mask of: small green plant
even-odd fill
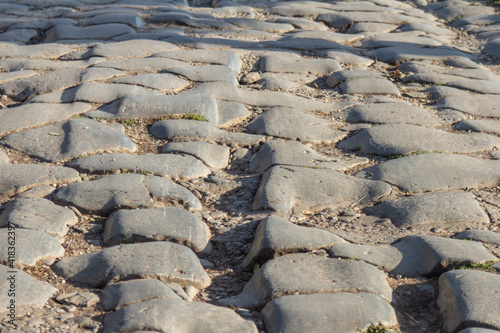
[[[402,332],[398,329],[390,329],[380,325],[374,326],[376,325],[371,325],[367,330],[362,333],[378,333],[395,332],[400,333]]]
[[[412,154],[417,155],[423,154],[427,154],[431,152],[430,151],[420,150],[418,151],[413,151]]]
[[[118,122],[124,125],[131,127],[135,127],[141,124],[141,119],[117,119]]]
[[[445,84],[446,83],[438,82],[436,83],[431,84],[434,86],[440,86]]]
[[[389,155],[388,158],[391,159],[395,159],[403,157],[403,155]]]
[[[491,261],[483,263],[471,262],[470,264],[461,266],[460,269],[466,269],[479,270],[488,272],[493,271],[492,265],[499,261],[497,260],[495,261]]]
[[[83,115],[78,115],[73,118],[75,119],[86,119],[87,117]]]
[[[185,115],[181,118],[186,119],[201,121],[207,121],[209,120],[202,115],[196,114],[192,115]]]
[[[357,261],[359,261],[359,259],[355,257],[349,257],[348,260]]]

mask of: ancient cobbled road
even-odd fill
[[[0,260],[0,332],[167,332],[312,333],[321,332],[500,333],[500,86],[500,14],[494,2],[456,0],[280,1],[70,0],[0,0]]]

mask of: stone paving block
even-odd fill
[[[37,30],[31,29],[18,29],[14,30],[8,31],[1,33],[0,34],[0,41],[19,42],[23,43],[27,43],[38,36],[39,34]]]
[[[391,33],[383,34],[383,33],[372,36],[366,38],[361,42],[361,46],[365,48],[373,48],[388,47],[399,46],[402,44],[410,44],[416,46],[424,47],[431,46],[429,47],[442,45],[441,43],[434,39],[426,36],[419,33],[415,34],[414,32],[395,32]]]
[[[306,74],[309,73],[319,76],[323,76],[342,69],[340,64],[337,60],[331,59],[315,59],[301,58],[300,56],[293,54],[276,54],[265,56],[260,63],[260,70],[264,72],[274,72],[281,73],[285,72],[302,73]]]
[[[270,260],[258,270],[244,287],[242,293],[232,298],[219,299],[219,304],[227,306],[234,306],[246,308],[257,308],[276,298],[286,295],[293,294],[298,295],[302,294],[347,292],[351,293],[358,292],[368,292],[379,295],[389,301],[392,301],[392,293],[384,273],[373,266],[364,262],[358,261],[335,259],[307,254],[290,254]]]
[[[171,282],[178,283],[182,286],[193,286],[197,288],[207,288],[210,284],[210,279],[204,270],[195,254],[187,247],[169,242],[147,242],[145,243],[119,245],[95,252],[72,257],[66,257],[57,262],[54,267],[55,272],[66,279],[95,287],[101,287],[105,285],[133,278],[156,278],[164,282]]]
[[[104,309],[108,311],[113,310],[119,310],[125,306],[146,301],[152,299],[162,298],[175,299],[182,299],[177,294],[164,283],[156,279],[142,279],[138,280],[130,280],[108,285],[102,290],[102,304]]]
[[[313,116],[296,109],[281,107],[276,107],[268,110],[258,116],[251,122],[247,125],[247,129],[255,133],[273,136],[293,140],[297,139],[301,141],[318,143],[323,142],[336,142],[344,137],[345,133],[335,129],[337,123]]]
[[[152,57],[134,58],[122,59],[105,61],[95,65],[95,67],[113,68],[119,70],[130,71],[151,72],[155,73],[169,68],[176,67],[187,66],[188,64],[184,62],[172,59],[165,59],[165,58],[150,56]]]
[[[453,36],[454,34],[451,30],[441,27],[437,25],[424,23],[420,22],[411,22],[400,27],[398,30],[403,31],[422,31],[428,33],[430,33],[441,36]]]
[[[242,61],[236,53],[226,50],[205,50],[197,49],[195,50],[180,50],[176,51],[164,52],[157,54],[156,53],[156,57],[162,57],[185,61],[191,61],[196,62],[218,64],[222,65],[227,66],[232,69],[235,73],[239,73],[242,65]]]
[[[360,179],[331,170],[323,169],[314,169],[290,166],[275,166],[266,171],[262,179],[261,184],[256,194],[253,206],[255,210],[265,209],[287,213],[305,210],[318,210],[329,208],[346,206],[355,202],[366,202],[379,199],[391,192],[390,186],[382,182],[360,181]]]
[[[288,4],[290,3],[283,4],[282,2],[278,2],[271,5],[269,9],[269,13],[283,16],[294,17],[296,16],[301,17],[314,16],[322,14],[331,13],[332,9],[317,7],[312,7],[296,4]]]
[[[466,119],[468,120],[463,120],[459,122],[456,126],[457,129],[474,131],[481,132],[493,133],[499,135],[500,135],[500,120],[485,120],[477,119],[479,120],[471,119]]]
[[[135,174],[122,174],[118,175],[109,175],[93,181],[74,183],[59,189],[54,198],[54,202],[64,205],[72,205],[83,211],[98,214],[110,214],[113,210],[125,208],[150,208],[156,206],[155,200],[160,201],[180,201],[190,209],[195,210],[201,209],[201,205],[197,198],[188,190],[184,187],[164,178],[155,176],[146,176]]]
[[[190,82],[175,75],[167,73],[157,74],[151,73],[153,74],[140,74],[132,76],[119,77],[114,80],[115,83],[123,83],[133,85],[137,85],[153,89],[159,90],[163,92],[177,92],[182,90],[190,84]]]
[[[147,19],[152,23],[169,24],[182,25],[190,27],[199,28],[205,28],[228,29],[233,29],[237,28],[234,24],[228,23],[221,20],[210,19],[204,18],[197,18],[187,14],[187,13],[174,12],[170,13],[166,13],[154,15]]]
[[[134,86],[126,84],[90,82],[85,82],[75,89],[72,101],[88,102],[93,103],[108,103],[124,96],[134,95],[149,96],[162,96],[163,94],[157,91],[137,86]]]
[[[483,80],[461,79],[455,81],[447,82],[446,85],[449,86],[478,93],[485,94],[500,94],[500,83],[494,82],[495,81]]]
[[[0,64],[4,70],[16,71],[31,70],[36,70],[45,72],[51,70],[74,69],[83,69],[101,62],[105,62],[105,59],[101,57],[94,57],[83,60],[73,60],[63,61],[44,59],[19,58],[8,58],[0,59]]]
[[[56,297],[56,300],[62,304],[71,305],[78,307],[88,307],[94,305],[100,301],[99,296],[94,293],[90,292],[72,292],[74,293],[61,294]]]
[[[14,195],[20,193],[37,186],[75,182],[80,180],[78,172],[72,168],[50,166],[34,164],[0,164],[0,194],[8,196]]]
[[[231,310],[226,308],[197,302],[187,302],[182,300],[170,299],[155,299],[130,305],[112,313],[104,319],[104,333],[121,332],[137,332],[143,330],[149,330],[169,332],[218,333],[230,333],[234,332],[249,333],[257,333],[258,331],[255,324],[242,318]]]
[[[318,168],[342,171],[360,164],[369,162],[367,158],[356,158],[350,159],[332,158],[319,154],[310,148],[296,141],[288,140],[282,140],[278,139],[265,142],[258,151],[252,158],[249,167],[250,172],[266,172],[270,167],[278,165],[287,165],[300,166],[318,169]]]
[[[498,245],[500,245],[500,234],[493,231],[485,230],[473,229],[469,229],[471,230],[467,230],[463,231],[456,235],[457,240],[458,239],[464,239],[477,241],[485,243],[490,243]]]
[[[318,52],[318,55],[321,56],[335,59],[341,64],[361,66],[369,66],[374,63],[374,60],[366,57],[364,57],[346,50],[326,50]]]
[[[443,319],[443,328],[452,333],[471,326],[485,327],[493,329],[500,330],[500,307],[498,307],[498,295],[500,292],[500,276],[496,274],[486,272],[471,270],[455,270],[441,275],[439,279],[439,292],[438,303]]]
[[[382,23],[366,22],[361,22],[359,23],[354,23],[347,29],[346,33],[351,34],[367,34],[365,35],[380,33],[388,33],[397,29],[399,25]]]
[[[250,251],[242,263],[243,267],[248,267],[256,262],[260,264],[268,260],[284,254],[298,252],[305,252],[321,248],[325,248],[337,243],[345,243],[343,239],[334,234],[318,228],[303,227],[297,226],[285,219],[277,216],[269,216],[262,220],[256,230],[256,233]]]
[[[393,224],[398,227],[408,227],[413,225],[430,224],[440,224],[461,222],[462,223],[474,222],[489,223],[489,218],[481,208],[472,194],[461,192],[454,192],[452,193],[434,193],[405,197],[398,199],[381,203],[366,209],[367,213],[390,219]]]
[[[312,38],[290,39],[286,37],[282,37],[281,39],[274,41],[271,40],[263,42],[261,47],[266,48],[280,48],[290,50],[312,50],[341,49],[352,49],[339,43],[327,40]],[[254,48],[260,47],[258,46],[254,45]]]
[[[282,332],[292,333],[311,332],[347,332],[352,333],[364,331],[370,326],[382,325],[387,327],[399,325],[395,312],[388,302],[378,295],[367,293],[336,293],[334,294],[293,295],[279,297],[268,303],[262,311],[263,317],[267,332],[271,333]]]
[[[381,155],[392,155],[405,154],[417,151],[434,152],[458,152],[460,153],[473,152],[492,149],[500,144],[500,140],[493,136],[481,133],[467,134],[456,134],[425,127],[403,124],[385,124],[366,129],[340,143],[337,148],[349,150],[359,150],[363,153]]]
[[[82,103],[56,104],[39,103],[31,103],[11,108],[0,110],[0,135],[11,131],[47,123],[53,121],[57,121],[64,120],[74,115],[80,114],[87,111],[92,107],[88,104]]]
[[[33,45],[12,45],[0,47],[0,58],[10,57],[14,58],[21,57],[39,58],[46,59],[56,59],[60,57],[73,51],[74,48],[66,45],[56,44],[37,44]]]
[[[40,75],[28,77],[5,83],[0,85],[0,91],[4,94],[21,101],[23,101],[35,95],[65,89],[87,81],[108,79],[116,76],[123,75],[123,72],[112,69],[91,68],[87,69],[64,69]]]
[[[486,160],[470,157],[465,155],[453,154],[432,153],[409,156],[390,160],[374,166],[361,170],[355,176],[371,179],[383,180],[400,188],[405,191],[417,192],[444,189],[474,188],[491,187],[498,186],[500,179],[500,161],[494,160]]]
[[[9,265],[9,247],[14,246],[15,248],[15,256],[14,267],[19,268],[23,268],[29,266],[34,266],[40,261],[52,262],[56,259],[64,256],[65,250],[57,239],[44,232],[37,230],[15,228],[14,234],[13,238],[11,231],[9,228],[0,228],[0,262],[4,265]],[[14,240],[14,245],[11,244],[12,240]]]
[[[67,160],[84,154],[98,152],[103,150],[116,151],[128,151],[133,152],[137,149],[135,145],[124,133],[124,128],[121,124],[106,125],[96,121],[88,119],[72,119],[66,121],[9,135],[0,141],[2,144],[48,161],[56,161]]]
[[[15,20],[16,23],[12,24],[8,26],[7,30],[28,29],[32,29],[40,31],[40,30],[44,31],[48,30],[54,26],[59,24],[64,25],[75,25],[79,22],[68,18],[64,18],[60,17],[61,18],[51,18],[47,19],[39,18],[35,18],[27,20],[28,21],[19,22],[19,19]],[[44,44],[34,44],[32,45],[19,45],[22,46],[39,46]],[[45,48],[42,45],[41,48]],[[56,45],[55,47],[60,46]]]
[[[201,252],[207,247],[210,237],[210,231],[206,225],[195,215],[181,208],[175,207],[161,207],[163,208],[150,209],[118,210],[111,215],[106,222],[103,237],[104,244],[107,246],[118,245],[125,241],[170,241],[184,245],[196,252]]]
[[[381,48],[371,51],[364,52],[365,55],[373,57],[381,61],[396,65],[402,62],[412,60],[435,60],[437,61],[453,57],[471,57],[466,53],[462,52],[454,48],[447,46],[426,47],[408,46],[404,45]]]
[[[0,227],[6,227],[10,224],[18,228],[37,230],[45,232],[53,236],[63,236],[68,232],[68,227],[76,224],[78,219],[71,209],[59,206],[46,199],[40,198],[20,198],[12,201],[5,205],[4,209],[0,217]]]
[[[176,154],[153,154],[139,155],[117,154],[104,154],[90,156],[71,161],[66,165],[82,171],[90,173],[103,173],[110,172],[125,171],[147,172],[169,178],[193,179],[194,178],[205,177],[211,172],[201,161],[191,156]]]
[[[114,23],[122,23],[130,26],[134,28],[144,28],[146,24],[142,18],[136,14],[130,13],[110,13],[108,14],[104,14],[93,16],[93,17],[80,20],[79,23],[84,26],[98,25]]]
[[[107,24],[103,24],[86,27],[76,27],[71,25],[61,24],[55,26],[48,30],[45,35],[45,43],[53,43],[62,40],[75,40],[90,39],[105,40],[119,35],[128,34],[135,34],[136,32],[133,28],[126,24],[114,23]]]
[[[3,83],[15,80],[21,78],[29,77],[37,74],[37,72],[36,71],[28,70],[20,70],[18,71],[8,72],[4,73],[0,73],[0,83]]]
[[[364,38],[364,35],[360,34],[350,34],[327,31],[309,30],[304,31],[292,32],[284,37],[282,40],[289,39],[293,40],[294,39],[311,38],[318,39],[322,39],[337,42],[350,42]]]
[[[446,97],[438,101],[434,106],[439,109],[448,108],[475,115],[486,117],[500,117],[500,109],[498,106],[500,102],[500,96],[492,95],[463,95],[461,96],[452,96]]]
[[[401,94],[397,86],[390,81],[386,79],[368,78],[355,78],[357,79],[352,79],[340,84],[338,88],[342,94],[383,94],[400,96]]]
[[[399,25],[413,20],[410,17],[388,12],[370,12],[354,11],[352,12],[339,12],[322,14],[317,17],[316,20],[323,22],[330,26],[334,28],[341,29],[351,25],[355,23],[364,22],[372,22],[388,24],[394,24]]]
[[[294,30],[293,25],[285,23],[279,23],[269,22],[251,19],[245,18],[233,17],[235,18],[226,18],[225,21],[229,23],[237,26],[243,29],[260,30],[268,32],[285,33]]]
[[[5,292],[0,293],[0,301],[6,306],[0,307],[0,312],[8,318],[8,320],[16,320],[16,317],[26,313],[34,307],[37,308],[42,308],[46,303],[58,290],[48,283],[40,281],[28,274],[18,269],[0,265],[0,289]],[[11,312],[7,308],[10,304],[12,298],[8,296],[8,291],[11,287],[12,283],[14,283],[15,295],[15,312],[12,317],[8,316]],[[14,279],[11,278],[14,274]]]
[[[357,105],[342,111],[337,115],[335,116],[350,123],[357,123],[361,122],[382,124],[391,123],[402,123],[419,125],[436,126],[441,124],[439,118],[433,113],[419,107],[404,103],[376,103],[372,104]]]
[[[116,101],[95,111],[90,111],[85,114],[91,117],[110,118],[130,118],[155,117],[165,115],[187,114],[194,115],[202,115],[215,125],[220,126],[229,125],[242,120],[250,115],[248,109],[242,104],[216,99],[210,94],[199,94],[192,89],[175,95],[157,96],[144,96],[136,95],[123,97]]]
[[[93,56],[104,57],[109,59],[126,58],[138,58],[151,56],[151,55],[163,52],[176,50],[178,47],[168,42],[142,39],[135,39],[137,40],[109,43],[102,43],[92,48],[89,55]]]
[[[202,140],[218,142],[229,145],[254,145],[264,140],[264,136],[244,133],[235,133],[222,130],[214,126],[212,123],[208,122],[189,120],[163,120],[153,124],[150,129],[153,136],[163,139],[179,139]]]
[[[221,65],[198,65],[196,66],[188,66],[176,67],[170,68],[165,70],[165,72],[179,75],[183,76],[192,81],[201,82],[226,81],[236,86],[237,82],[236,77],[234,73],[229,67]]]
[[[314,22],[314,21],[303,18],[293,17],[282,17],[284,18],[279,18],[274,21],[274,22],[279,23],[287,23],[292,24],[295,28],[297,30],[314,31],[327,31],[328,27],[324,24],[320,22]],[[338,37],[341,38],[340,36]]]
[[[333,245],[329,252],[332,257],[355,258],[362,260],[377,266],[393,275],[400,275],[412,277],[423,276],[436,276],[448,270],[470,264],[472,262],[483,262],[496,259],[479,243],[433,236],[421,235],[416,236],[407,236],[389,246],[385,245],[360,245],[348,243],[337,244]]]
[[[171,142],[162,146],[162,153],[181,153],[191,155],[201,160],[209,167],[217,169],[223,169],[228,167],[230,151],[227,146],[208,143],[206,142]]]
[[[326,81],[329,86],[333,88],[347,81],[357,79],[363,78],[380,79],[384,79],[381,75],[376,72],[368,70],[342,70],[334,73],[328,77]]]

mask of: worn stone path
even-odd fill
[[[136,332],[347,333],[371,332],[500,333],[500,9],[488,1],[432,0],[300,1],[225,0],[0,0],[0,333],[85,332],[124,333]]]

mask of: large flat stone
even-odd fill
[[[343,171],[349,168],[368,162],[367,158],[361,158],[344,159],[339,156],[338,158],[325,156],[318,153],[297,141],[277,139],[265,142],[258,151],[252,158],[249,165],[250,172],[266,172],[270,167],[278,165],[287,165],[300,166],[314,168],[330,169],[339,171]]]
[[[230,151],[227,146],[208,143],[206,142],[173,142],[165,144],[162,148],[162,153],[182,153],[191,155],[201,160],[209,167],[217,169],[223,169],[228,167]]]
[[[132,76],[123,77],[119,77],[114,80],[115,83],[123,83],[133,85],[137,85],[153,89],[159,90],[163,92],[177,92],[183,89],[188,86],[190,82],[175,75],[167,73],[156,74],[155,72],[150,74],[140,74]]]
[[[167,59],[159,57],[155,57],[151,57],[111,60],[97,64],[95,67],[100,67],[119,70],[129,71],[151,72],[155,73],[169,68],[176,67],[187,66],[188,64],[184,62],[171,59]]]
[[[446,331],[455,332],[468,327],[485,327],[497,330],[500,330],[500,310],[498,294],[500,293],[500,275],[486,272],[470,270],[456,270],[443,274],[439,279],[439,293],[438,304],[443,317],[443,326]]]
[[[131,332],[148,331],[153,330],[159,332],[223,333],[231,333],[235,332],[248,333],[257,333],[258,331],[255,324],[242,318],[231,310],[223,307],[219,307],[208,304],[196,302],[187,302],[182,300],[170,299],[155,299],[127,306],[107,316],[104,321],[103,333],[122,332]]]
[[[417,151],[436,152],[455,152],[464,153],[488,150],[500,145],[500,140],[496,137],[481,133],[467,134],[456,134],[424,127],[404,124],[385,124],[366,129],[339,144],[339,149],[354,150],[359,150],[363,153],[367,154],[384,155],[392,155],[405,154]]]
[[[46,44],[24,45],[16,45],[12,44],[7,47],[5,46],[0,47],[0,57],[3,58],[11,57],[15,58],[20,57],[24,57],[48,59],[56,59],[60,57],[73,51],[75,49],[70,46],[59,44]]]
[[[242,64],[241,60],[237,54],[231,51],[227,50],[211,50],[193,49],[191,50],[179,50],[177,51],[163,52],[155,55],[158,57],[162,57],[179,60],[196,62],[205,63],[218,64],[222,65],[227,66],[232,69],[235,73],[239,73],[241,69]]]
[[[7,228],[0,228],[0,262],[5,265],[9,265],[9,257],[8,253],[12,250],[8,247],[14,247],[15,257],[14,267],[21,268],[28,266],[34,266],[40,261],[52,262],[56,259],[64,256],[64,249],[57,239],[44,232],[38,230],[34,230],[17,228],[13,232]]]
[[[111,215],[106,222],[103,237],[105,245],[110,246],[132,241],[138,242],[151,241],[170,241],[184,245],[196,252],[202,252],[207,246],[211,236],[210,231],[206,225],[195,215],[181,208],[175,207],[161,207],[163,208],[150,209],[118,210]]]
[[[461,192],[455,192],[453,193],[434,193],[421,195],[417,195],[389,201],[367,208],[366,212],[385,218],[389,218],[394,225],[398,227],[408,227],[414,225],[429,224],[433,225],[440,224],[461,222],[462,223],[474,222],[489,223],[489,218],[481,208],[472,194]]]
[[[65,61],[42,59],[18,58],[8,58],[0,59],[0,64],[5,70],[14,71],[36,70],[46,72],[51,70],[76,69],[83,69],[105,61],[105,59],[100,57],[94,57],[82,60],[71,60]],[[60,72],[61,75],[65,75],[72,72]],[[47,76],[48,78],[52,78],[52,76]],[[25,76],[31,76],[30,74]],[[12,85],[13,88],[16,85]]]
[[[81,101],[79,102],[102,103],[109,103],[121,97],[130,95],[153,96],[162,96],[162,93],[155,90],[133,85],[113,83],[85,82],[70,92],[72,93],[63,94],[62,99],[63,103],[68,101],[73,102]]]
[[[224,81],[236,85],[237,81],[236,77],[232,69],[226,66],[222,65],[198,65],[194,66],[186,66],[169,68],[164,71],[170,73],[176,74],[187,78],[192,81],[199,82],[203,82]]]
[[[125,306],[146,301],[152,299],[161,298],[182,299],[172,290],[167,286],[172,284],[167,284],[156,279],[141,279],[139,280],[130,280],[108,285],[102,290],[102,304],[104,309],[108,311],[113,310],[117,310]]]
[[[388,12],[352,11],[350,12],[339,12],[322,14],[317,17],[318,21],[324,22],[331,27],[341,29],[358,22],[370,22],[396,24],[401,24],[410,21],[410,17]]]
[[[299,212],[303,210],[320,210],[326,208],[340,207],[352,204],[354,202],[367,202],[381,198],[391,192],[391,186],[382,182],[364,181],[360,182],[357,178],[334,171],[325,169],[313,169],[290,166],[275,166],[266,171],[262,179],[261,184],[256,194],[253,206],[254,210],[263,209],[285,212]]]
[[[355,78],[357,79],[352,79],[340,84],[338,88],[342,94],[357,94],[380,95],[391,95],[400,96],[401,94],[399,90],[395,84],[390,81],[386,79],[368,78]]]
[[[10,224],[18,228],[37,230],[45,232],[53,236],[63,236],[68,232],[68,227],[76,224],[78,219],[71,209],[59,206],[46,199],[40,198],[20,198],[12,201],[5,205],[4,209],[0,217],[0,227],[6,227]]]
[[[485,230],[473,229],[469,229],[471,230],[467,230],[463,231],[456,235],[457,240],[458,239],[464,239],[478,241],[485,243],[490,243],[495,244],[500,246],[500,234],[493,231]]]
[[[255,133],[269,135],[292,140],[298,139],[301,141],[318,143],[323,142],[329,143],[336,142],[345,136],[345,133],[335,129],[337,123],[313,116],[296,109],[280,107],[276,107],[268,110],[255,118],[252,122],[247,125],[247,129]]]
[[[485,160],[457,154],[446,154],[435,153],[431,154],[423,154],[398,158],[364,169],[356,174],[357,177],[361,177],[385,181],[407,191],[415,192],[444,189],[472,188],[493,187],[498,185],[500,181],[500,161],[496,160]]]
[[[31,164],[0,164],[0,194],[9,196],[20,193],[37,186],[75,182],[80,180],[78,172],[73,169],[65,167],[59,167]]]
[[[184,187],[176,184],[170,180],[165,178],[154,176],[145,176],[137,174],[122,174],[116,175],[105,176],[97,180],[85,182],[74,183],[59,189],[54,198],[55,202],[65,205],[71,205],[86,212],[92,212],[98,214],[108,214],[117,209],[124,208],[151,208],[157,205],[156,201],[180,201],[185,204],[188,208],[196,210],[201,208],[201,205],[197,198],[188,190]]]
[[[337,243],[344,243],[345,241],[336,235],[321,229],[297,226],[285,219],[277,216],[269,216],[262,220],[257,228],[255,236],[250,251],[242,263],[246,268],[256,262],[260,264],[275,257],[285,254],[297,252],[304,252],[328,247]]]
[[[468,58],[471,57],[467,54],[449,46],[421,47],[410,45],[403,45],[380,48],[372,51],[364,52],[365,55],[374,57],[380,61],[387,62],[391,64],[398,64],[405,61],[414,60],[425,60],[438,61],[454,57],[464,57]]]
[[[360,245],[348,243],[334,244],[330,250],[330,255],[336,257],[360,259],[377,266],[389,273],[393,275],[400,275],[413,277],[418,276],[437,276],[445,271],[467,265],[472,262],[483,262],[496,259],[479,243],[432,236],[419,236],[408,236],[403,238],[389,246],[385,245]]]
[[[16,317],[26,313],[33,308],[42,308],[51,297],[56,293],[57,289],[52,286],[48,283],[40,281],[21,270],[0,265],[0,288],[3,292],[0,295],[0,301],[6,306],[0,307],[0,312],[10,320],[16,321]],[[15,312],[12,317],[8,316],[11,312],[7,307],[10,306],[12,298],[15,302]],[[11,289],[15,290],[15,297],[8,297],[10,288]],[[11,282],[15,282],[13,288]],[[10,278],[14,275],[14,279]]]
[[[185,286],[193,286],[197,288],[205,288],[210,285],[210,279],[203,269],[196,255],[187,247],[169,242],[148,242],[137,244],[129,244],[111,247],[100,251],[73,257],[65,257],[55,264],[54,271],[66,279],[95,287],[101,287],[105,285],[135,278],[155,278],[168,283],[173,282]]]
[[[67,165],[82,171],[93,173],[101,173],[123,171],[147,172],[164,177],[176,179],[190,179],[208,176],[210,171],[204,164],[193,156],[178,154],[154,154],[140,155],[118,154],[100,154],[86,157],[71,161]]]
[[[29,104],[26,104],[16,107],[0,110],[0,135],[4,134],[10,131],[16,130],[43,124],[54,121],[62,121],[74,115],[84,113],[91,109],[90,104],[81,103],[59,104],[37,103],[33,103]]]
[[[125,34],[135,34],[135,30],[131,27],[125,24],[115,23],[110,23],[108,24],[103,24],[86,27],[76,27],[71,25],[59,24],[53,27],[46,32],[45,43],[52,43],[61,40],[75,40],[88,39],[105,40],[117,36]]]
[[[261,71],[266,72],[289,73],[299,73],[308,74],[310,73],[319,76],[323,76],[342,69],[340,64],[337,60],[331,59],[312,59],[302,58],[299,56],[292,53],[287,54],[275,54],[266,56],[261,60],[260,67]]]
[[[392,293],[386,279],[386,275],[380,270],[369,264],[359,261],[335,259],[306,254],[290,254],[270,260],[260,268],[245,286],[240,294],[232,298],[220,299],[219,304],[248,308],[254,308],[262,306],[274,299],[285,295],[294,294],[332,293],[343,292],[370,292],[381,296],[391,302]]]
[[[48,161],[58,161],[70,159],[84,154],[97,152],[107,150],[116,152],[125,151],[132,152],[136,150],[136,146],[124,133],[124,128],[121,124],[106,125],[96,121],[88,119],[73,119],[43,127],[9,135],[0,141],[2,144]]]
[[[500,117],[500,109],[499,105],[500,101],[500,96],[494,95],[461,95],[459,96],[451,96],[445,97],[437,102],[434,106],[439,109],[454,109],[466,113],[486,117]]]
[[[367,330],[369,326],[383,325],[387,327],[399,325],[395,312],[388,302],[378,295],[367,293],[336,293],[334,294],[294,295],[283,296],[273,300],[264,307],[262,313],[267,332],[271,333],[284,332],[291,333],[314,332],[319,333],[338,332],[354,333]]]
[[[500,120],[473,119],[469,119],[461,121],[457,125],[457,129],[466,130],[470,130],[480,132],[492,133],[495,134],[500,135]]]

